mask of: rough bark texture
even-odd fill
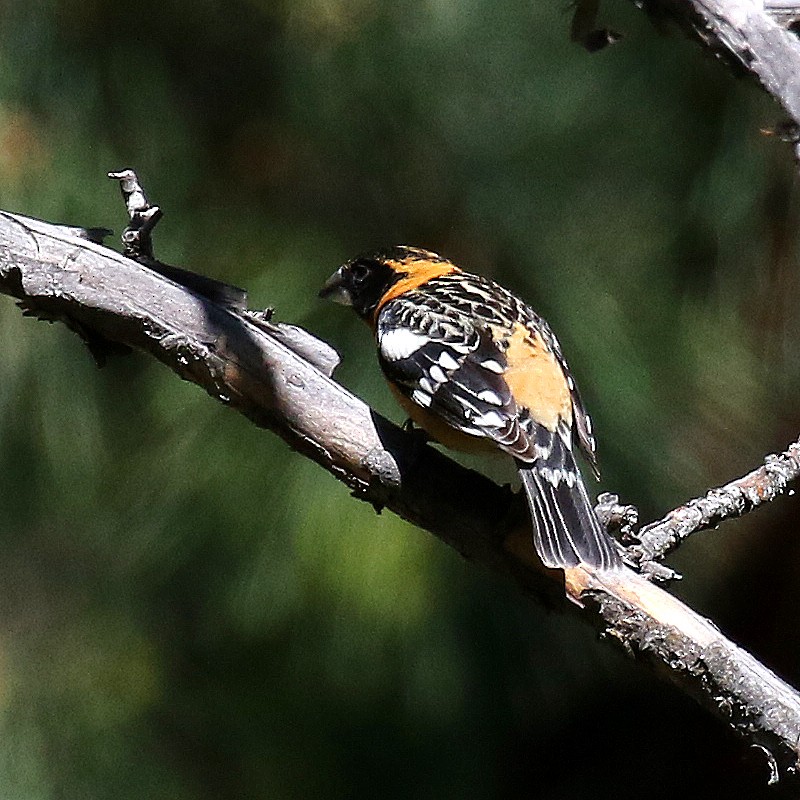
[[[773,499],[785,491],[788,484],[800,477],[800,440],[790,445],[784,453],[768,456],[763,466],[742,477],[723,486],[708,491],[704,497],[695,499],[673,510],[663,519],[643,527],[633,537],[637,543],[629,549],[629,554],[641,563],[657,561],[675,549],[689,536],[699,531],[715,527],[724,519],[740,516]]]
[[[0,291],[17,298],[30,314],[63,321],[99,348],[107,341],[147,352],[224,403],[279,434],[291,447],[323,466],[351,488],[355,495],[380,507],[385,506],[442,539],[466,557],[507,575],[526,591],[555,601],[563,597],[563,586],[583,616],[641,662],[669,679],[727,722],[747,741],[765,748],[774,774],[794,780],[800,756],[800,695],[677,599],[628,569],[606,576],[579,569],[568,570],[562,585],[560,573],[544,571],[533,553],[527,511],[511,492],[462,467],[381,417],[313,365],[331,366],[330,348],[296,327],[270,323],[212,303],[139,264],[79,235],[81,231],[0,212]]]
[[[798,136],[800,129],[800,40],[793,29],[800,17],[799,8],[774,0],[771,6],[754,0],[646,0],[641,6],[656,16],[668,16],[693,33],[703,44],[742,73],[752,75],[761,85],[782,107],[789,119],[790,125],[785,127],[786,137],[793,142],[796,158],[800,160],[800,146]]]

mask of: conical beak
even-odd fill
[[[326,298],[343,305],[352,305],[352,299],[349,293],[345,287],[343,268],[339,268],[327,281],[319,293],[319,298]]]

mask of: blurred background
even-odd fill
[[[425,245],[500,281],[528,299],[557,329],[597,425],[604,488],[639,506],[643,521],[747,471],[798,436],[800,279],[796,264],[798,201],[789,149],[758,131],[781,120],[771,101],[675,31],[658,31],[631,3],[609,2],[600,21],[625,35],[621,43],[593,56],[569,42],[568,4],[486,0],[256,0],[114,3],[97,0],[1,0],[0,5],[0,208],[61,222],[122,229],[126,221],[117,186],[105,172],[132,165],[166,215],[155,236],[158,257],[248,287],[252,302],[325,338],[344,354],[340,381],[402,422],[378,376],[371,344],[354,315],[316,300],[316,290],[338,264],[366,248],[395,243]],[[417,529],[352,499],[334,479],[147,357],[133,355],[97,370],[80,341],[64,328],[24,319],[9,298],[0,297],[0,796],[12,800],[270,798],[668,798],[690,791],[728,797],[768,797],[764,760],[686,698],[625,658],[572,615],[550,613]],[[669,561],[686,576],[673,590],[796,686],[800,682],[799,499],[787,497],[743,520],[697,537]]]

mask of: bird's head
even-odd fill
[[[449,261],[430,251],[406,246],[398,246],[361,255],[343,264],[328,280],[319,293],[320,297],[327,298],[339,303],[352,306],[358,315],[369,321],[373,320],[381,305],[394,295],[393,288],[397,287],[398,292],[414,287],[433,277],[451,272],[456,269]]]

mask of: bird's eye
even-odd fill
[[[350,274],[354,283],[359,284],[363,283],[368,276],[370,271],[367,265],[360,262],[356,262],[350,266]]]

